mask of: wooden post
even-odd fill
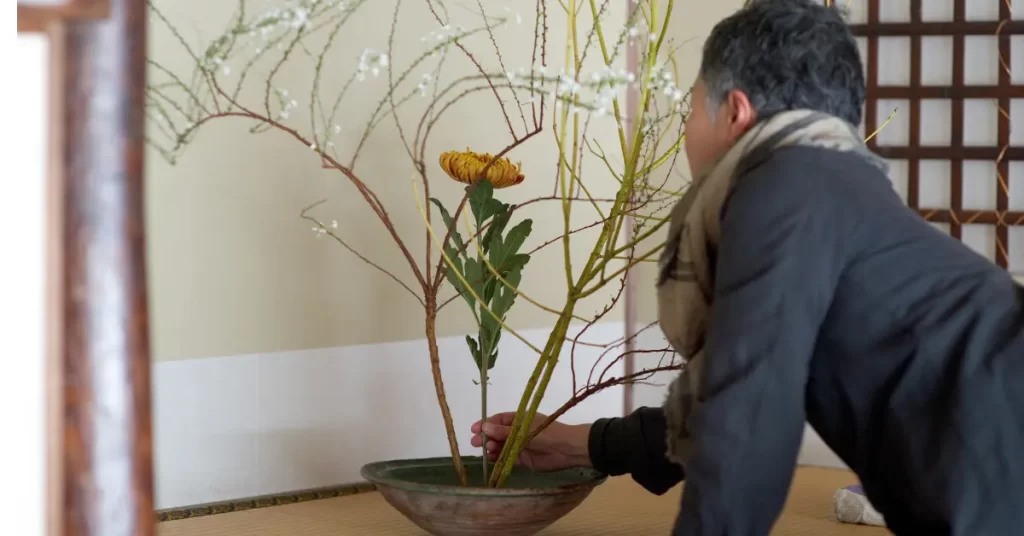
[[[144,249],[143,180],[146,32],[146,0],[66,0],[62,2],[22,0],[18,2],[18,32],[47,32],[51,46],[50,164],[48,254],[52,301],[48,345],[58,355],[48,387],[50,404],[58,404],[50,414],[47,440],[52,451],[47,490],[53,499],[48,508],[49,534],[69,536],[153,536],[154,530],[148,324]]]
[[[69,20],[64,23],[60,54],[63,66],[58,94],[62,130],[59,169],[63,181],[63,277],[61,302],[63,309],[63,536],[150,536],[154,534],[150,369],[146,284],[143,198],[147,7],[145,0],[110,0],[107,18],[100,20]]]

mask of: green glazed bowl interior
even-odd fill
[[[606,480],[606,476],[592,469],[577,468],[548,472],[534,472],[518,466],[513,470],[504,488],[489,488],[484,486],[480,457],[463,457],[462,461],[469,475],[469,485],[460,487],[450,457],[385,461],[368,464],[361,469],[362,477],[373,484],[415,492],[459,496],[526,496],[557,495],[597,486]]]

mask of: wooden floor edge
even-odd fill
[[[372,483],[363,482],[297,491],[266,495],[240,499],[159,510],[155,514],[158,522],[174,521],[225,513],[243,511],[262,508],[347,496],[376,491],[376,487]]]

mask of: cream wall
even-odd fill
[[[151,150],[147,163],[147,200],[154,357],[160,361],[416,339],[423,337],[423,315],[418,303],[397,285],[329,239],[315,239],[310,223],[299,218],[300,209],[322,198],[329,201],[313,213],[324,221],[339,220],[339,233],[355,248],[412,285],[415,279],[383,227],[345,177],[320,167],[319,158],[303,145],[276,131],[252,136],[244,120],[224,119],[210,122],[172,167]],[[376,191],[414,255],[421,264],[426,239],[410,182],[414,171],[390,119],[371,135],[354,170]],[[453,208],[462,194],[462,186],[450,181],[436,166],[436,155],[448,149],[499,152],[511,139],[491,93],[481,92],[464,100],[440,120],[428,146],[431,193]],[[322,75],[325,98],[332,98],[354,70],[363,48],[386,49],[395,2],[368,1],[331,47]],[[517,188],[500,191],[501,199],[512,202],[551,195],[556,162],[549,110],[544,133],[509,154],[522,163],[527,182]],[[200,0],[156,0],[156,4],[193,45],[213,38],[230,21],[235,2],[208,2]],[[387,81],[370,76],[347,95],[333,140],[345,162],[352,153],[372,109],[383,96]],[[493,16],[509,16],[513,22],[495,31],[506,71],[529,67],[533,32],[532,3],[521,3],[522,13],[491,6]],[[439,28],[424,2],[402,2],[392,64],[400,71],[427,47],[421,39]],[[559,246],[538,253],[524,273],[523,291],[545,304],[560,309],[565,287]],[[309,132],[307,109],[314,62],[301,57],[280,74],[276,86],[285,88],[298,104],[287,124]],[[150,55],[177,73],[189,73],[191,60],[162,23],[152,18]],[[534,219],[533,246],[560,234],[561,216],[556,203],[546,202],[521,212]],[[565,16],[555,4],[550,10],[549,73],[561,67],[566,39]],[[465,304],[457,301],[441,313],[439,334],[460,335],[474,328]],[[588,153],[584,166],[587,184],[595,197],[611,197],[617,184]],[[525,329],[551,326],[555,318],[520,299],[511,316],[512,326]],[[466,40],[466,45],[490,72],[503,72],[486,34]],[[460,51],[453,50],[442,74],[443,81],[476,72]],[[611,121],[593,120],[588,135],[610,149],[618,145]],[[399,115],[408,136],[413,132],[427,99],[416,98]],[[479,18],[455,4],[449,6],[456,22],[468,28],[479,26]],[[262,76],[252,74],[252,92],[243,92],[243,101],[262,104]],[[617,34],[622,28],[626,9],[610,9],[603,21]],[[594,233],[578,233],[573,256],[581,264]],[[580,203],[573,220],[579,225],[596,220],[593,210]],[[603,297],[580,305],[581,314],[592,315],[606,301]],[[232,74],[220,78],[225,85],[236,79],[242,62],[228,61]],[[513,104],[509,111],[520,136],[525,130]],[[412,89],[427,69],[414,71]],[[618,310],[605,318],[609,321],[622,320]],[[166,78],[153,68],[153,80]],[[599,57],[595,46],[589,57]]]

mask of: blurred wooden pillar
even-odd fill
[[[62,447],[53,461],[51,486],[60,488],[51,505],[51,518],[60,517],[50,534],[68,536],[150,536],[154,534],[150,369],[144,238],[143,183],[147,8],[145,0],[54,0],[18,3],[19,31],[47,32],[51,41],[53,155],[51,170],[55,229],[49,262],[57,269],[55,334],[60,350],[51,399],[61,400],[60,410],[54,413],[57,424],[50,427]]]

